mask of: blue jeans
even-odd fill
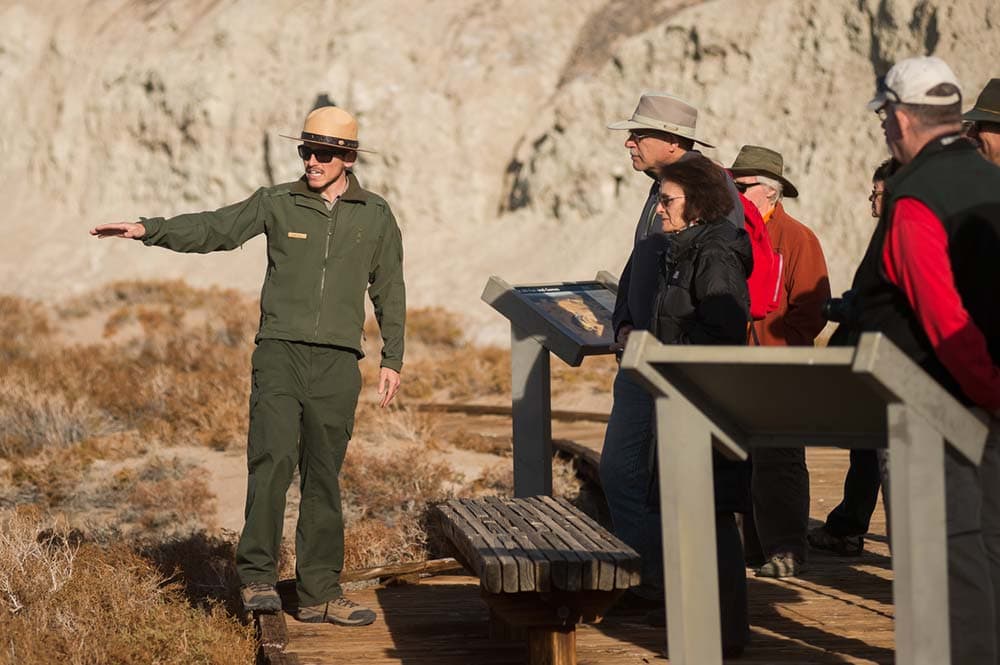
[[[613,393],[614,401],[607,428],[601,457],[600,472],[601,481],[612,520],[615,535],[638,552],[642,559],[642,584],[637,593],[649,596],[660,594],[663,588],[663,571],[660,515],[656,513],[648,500],[651,476],[651,447],[655,441],[653,397],[642,387],[619,371],[614,381]]]

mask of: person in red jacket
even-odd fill
[[[806,226],[787,213],[781,202],[783,198],[795,198],[798,194],[796,187],[783,175],[783,155],[766,147],[744,145],[730,169],[738,189],[756,206],[763,218],[774,249],[782,259],[781,291],[777,309],[761,320],[752,322],[751,343],[767,346],[811,346],[826,323],[822,311],[823,305],[830,296],[829,278],[824,254],[816,235]],[[755,573],[763,577],[787,577],[797,575],[805,562],[807,549],[806,537],[809,517],[809,479],[803,447],[791,448],[757,448],[752,451],[753,469],[752,482],[753,514],[744,522],[744,536],[751,548],[758,535],[760,552],[756,553],[763,563]],[[752,550],[750,560],[756,559]]]
[[[958,400],[991,425],[980,466],[976,467],[948,446],[945,455],[945,474],[951,664],[995,665],[1000,662],[1000,436],[1000,312],[996,297],[1000,276],[1000,168],[984,159],[975,145],[962,136],[961,87],[950,67],[937,57],[915,57],[897,62],[886,74],[868,108],[878,114],[889,150],[902,166],[887,182],[883,212],[853,283],[856,313],[847,342],[854,343],[864,331],[880,331]]]

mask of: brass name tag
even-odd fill
[[[307,239],[307,233],[289,232],[287,234],[289,238],[302,239]]]

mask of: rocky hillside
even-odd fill
[[[1000,5],[994,0],[557,0],[329,0],[88,0],[34,3],[0,0],[0,197],[4,241],[0,246],[0,290],[47,299],[125,277],[183,277],[195,285],[214,283],[256,291],[264,269],[261,241],[225,256],[181,256],[120,241],[92,241],[85,232],[94,223],[212,208],[240,199],[260,185],[294,179],[302,171],[292,143],[277,134],[298,132],[302,116],[320,99],[357,112],[363,143],[379,151],[356,167],[361,180],[391,201],[405,232],[409,294],[414,305],[438,304],[465,313],[487,337],[504,333],[497,316],[477,299],[488,274],[500,274],[510,281],[581,279],[622,267],[647,178],[630,170],[621,133],[605,130],[606,122],[629,116],[641,90],[656,89],[676,92],[701,107],[700,134],[718,144],[717,159],[729,163],[742,143],[760,143],[781,150],[802,198],[788,208],[817,231],[831,264],[835,291],[845,288],[871,230],[866,198],[870,172],[885,154],[878,123],[864,108],[876,75],[898,58],[919,53],[939,54],[953,65],[971,101],[988,78],[998,75],[993,54],[1000,52]]]

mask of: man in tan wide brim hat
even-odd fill
[[[659,174],[663,168],[680,161],[701,158],[696,146],[715,147],[698,136],[696,130],[698,109],[680,97],[664,92],[643,92],[630,118],[606,125],[609,129],[627,132],[624,142],[634,170],[644,173],[652,179],[635,231],[631,252],[620,277],[613,319],[617,348],[623,348],[632,329],[648,330],[651,322],[651,307],[656,291],[660,257],[666,241],[657,208],[660,195]],[[637,606],[663,607],[662,561],[659,517],[648,504],[649,471],[645,464],[653,441],[652,402],[648,392],[624,372],[618,372],[614,381],[614,403],[605,436],[600,474],[616,535],[636,550],[642,558],[642,584],[628,592],[622,602]],[[735,188],[727,176],[734,207],[727,219],[742,229],[743,214]]]
[[[98,225],[89,232],[94,236],[127,238],[176,251],[203,253],[235,249],[258,234],[266,236],[268,261],[261,292],[259,326],[252,359],[247,455],[248,477],[245,520],[235,557],[245,611],[270,614],[283,610],[275,585],[285,511],[285,496],[297,466],[302,495],[295,537],[297,620],[361,627],[376,620],[375,612],[346,598],[338,578],[344,562],[344,526],[338,476],[351,435],[361,384],[358,362],[363,356],[364,294],[370,297],[383,341],[377,390],[380,406],[386,407],[399,389],[404,345],[406,308],[401,233],[387,201],[362,187],[352,170],[360,148],[357,123],[347,110],[325,105],[309,112],[297,139],[305,173],[296,180],[258,189],[244,201],[207,212]]]

